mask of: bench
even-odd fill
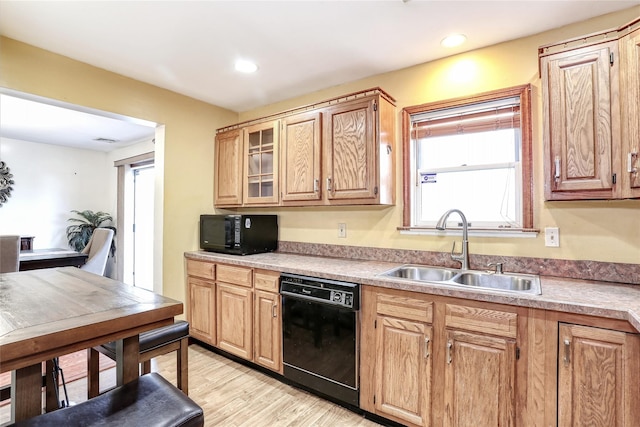
[[[16,427],[73,426],[99,426],[136,427],[143,426],[166,427],[196,427],[204,425],[204,415],[201,407],[156,372],[140,376],[135,380],[96,397],[76,405],[50,412],[12,424]]]

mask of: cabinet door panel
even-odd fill
[[[237,206],[242,204],[242,187],[243,169],[242,165],[243,145],[243,133],[239,130],[234,130],[217,135],[215,146],[215,180],[214,184],[215,192],[215,197],[214,201],[215,205],[226,206]]]
[[[217,337],[217,346],[221,349],[248,360],[252,360],[252,341],[253,337],[252,326],[252,291],[250,289],[218,283],[216,291]]]
[[[559,330],[558,381],[558,426],[590,425],[594,427],[631,426],[638,421],[637,416],[632,415],[634,398],[637,403],[637,354],[628,354],[632,344],[637,351],[638,337],[627,333],[575,325],[561,324]],[[636,390],[631,393],[633,386]]]
[[[254,361],[259,364],[277,372],[281,372],[282,367],[281,360],[282,347],[281,342],[281,334],[280,299],[278,294],[260,291],[255,291],[254,341],[255,351],[255,356]]]
[[[321,176],[321,113],[312,113],[293,116],[284,120],[282,140],[282,181],[282,201],[307,201],[320,200],[322,195],[320,182]]]
[[[456,331],[447,331],[445,381],[445,404],[444,425],[461,427],[470,426],[513,426],[515,421],[515,353],[516,345],[514,339],[493,337]]]
[[[328,199],[344,199],[375,198],[378,194],[376,165],[377,159],[375,130],[376,126],[374,112],[375,100],[364,100],[333,108],[327,111],[324,137],[326,165],[327,172],[325,185]]]
[[[415,322],[381,316],[377,316],[376,375],[375,405],[376,412],[383,415],[390,415],[397,418],[417,425],[430,426],[431,388],[431,374],[432,366],[431,347],[432,328],[422,323]]]
[[[622,184],[626,192],[623,197],[640,198],[640,72],[640,27],[631,33],[620,39],[620,59],[625,62],[620,67],[622,109],[621,110],[622,126],[622,144],[623,168],[622,173],[623,177]]]
[[[279,178],[278,171],[279,164],[278,160],[279,146],[279,121],[275,121],[253,125],[244,129],[244,182],[243,201],[245,205],[273,205],[279,202]]]
[[[593,193],[594,197],[612,197],[612,160],[613,154],[612,125],[612,74],[609,54],[616,52],[615,43],[610,44],[582,49],[549,57],[545,62],[543,87],[545,102],[545,131],[549,148],[546,161],[547,199],[554,199],[553,193],[605,190],[600,193]],[[580,194],[576,198],[589,196]]]
[[[215,342],[215,287],[214,283],[200,280],[188,277],[189,303],[188,318],[191,336],[214,346]]]

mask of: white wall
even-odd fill
[[[107,153],[4,138],[0,138],[0,157],[8,166],[15,182],[11,196],[0,209],[0,234],[34,235],[34,249],[68,247],[66,236],[66,228],[70,223],[66,220],[73,216],[71,210],[81,210],[105,211],[115,216],[113,193],[114,184],[110,172]]]
[[[75,216],[70,210],[84,210],[103,211],[112,215],[115,226],[117,199],[117,172],[113,162],[155,150],[152,142],[146,141],[107,153],[4,138],[0,138],[0,159],[6,162],[15,182],[10,198],[0,209],[0,234],[34,235],[34,249],[68,247],[65,228],[70,224],[67,219]]]

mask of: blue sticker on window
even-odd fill
[[[437,183],[437,174],[435,173],[420,173],[420,182],[421,184],[432,183]]]

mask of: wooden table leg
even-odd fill
[[[46,378],[45,382],[46,386],[45,387],[46,391],[45,396],[45,403],[46,412],[57,410],[59,408],[58,395],[55,390],[59,387],[59,383],[53,381],[53,373],[54,367],[53,360],[50,359],[46,361],[46,368],[45,372]]]
[[[129,382],[135,379],[139,376],[139,336],[135,334],[135,336],[116,341],[116,360],[117,386],[120,386]]]
[[[42,414],[42,363],[38,363],[13,371],[12,370],[11,403],[11,421],[15,422],[27,419]]]

